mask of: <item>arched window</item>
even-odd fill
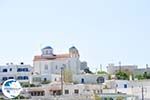
[[[44,78],[44,81],[47,81],[47,78]]]
[[[98,77],[97,79],[97,83],[104,83],[104,77]]]
[[[48,70],[48,66],[49,65],[45,64],[45,70]]]
[[[82,77],[81,82],[81,83],[85,83],[84,79]]]

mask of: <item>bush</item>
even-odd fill
[[[107,72],[103,71],[98,71],[97,74],[107,74]]]
[[[35,85],[33,84],[28,84],[30,83],[26,84],[22,84],[22,87],[35,87]]]
[[[129,74],[125,73],[127,72],[120,71],[116,73],[116,75],[117,79],[122,80],[129,80]]]

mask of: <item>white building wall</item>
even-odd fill
[[[99,77],[103,77],[105,82],[105,80],[109,78],[108,77],[107,75],[101,75],[103,76],[92,74],[79,74],[77,75],[73,75],[73,80],[76,84],[77,83],[81,84],[83,79],[84,81],[84,83],[87,84],[97,84],[97,78]]]
[[[123,65],[119,66],[109,65],[107,67],[107,71],[109,74],[113,74],[120,70],[120,69],[123,70],[127,71],[134,72],[134,70],[138,68],[136,65]]]
[[[0,66],[0,82],[1,82],[5,81],[2,79],[5,78],[10,79],[8,78],[13,77],[13,79],[15,79],[21,82],[29,82],[30,79],[33,71],[33,67],[32,67],[29,65],[6,65],[4,66]],[[24,77],[24,76],[29,78],[27,79],[18,79],[19,76]],[[27,68],[27,71],[18,71],[18,69],[24,70],[22,69]],[[2,71],[5,69],[8,71],[6,72]]]

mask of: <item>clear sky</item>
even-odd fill
[[[0,64],[4,64],[8,62],[12,62],[16,64],[22,61],[28,64],[32,64],[32,60],[34,55],[39,54],[42,47],[49,45],[53,47],[55,53],[61,53],[68,52],[68,48],[73,45],[77,47],[79,51],[81,56],[81,60],[86,60],[91,68],[93,70],[101,64],[105,67],[109,63],[113,63],[118,64],[119,60],[124,64],[135,64],[140,66],[138,67],[145,67],[145,64],[150,64],[150,4],[150,0],[0,0]]]

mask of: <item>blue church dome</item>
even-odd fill
[[[51,46],[47,46],[42,49],[53,49]]]

